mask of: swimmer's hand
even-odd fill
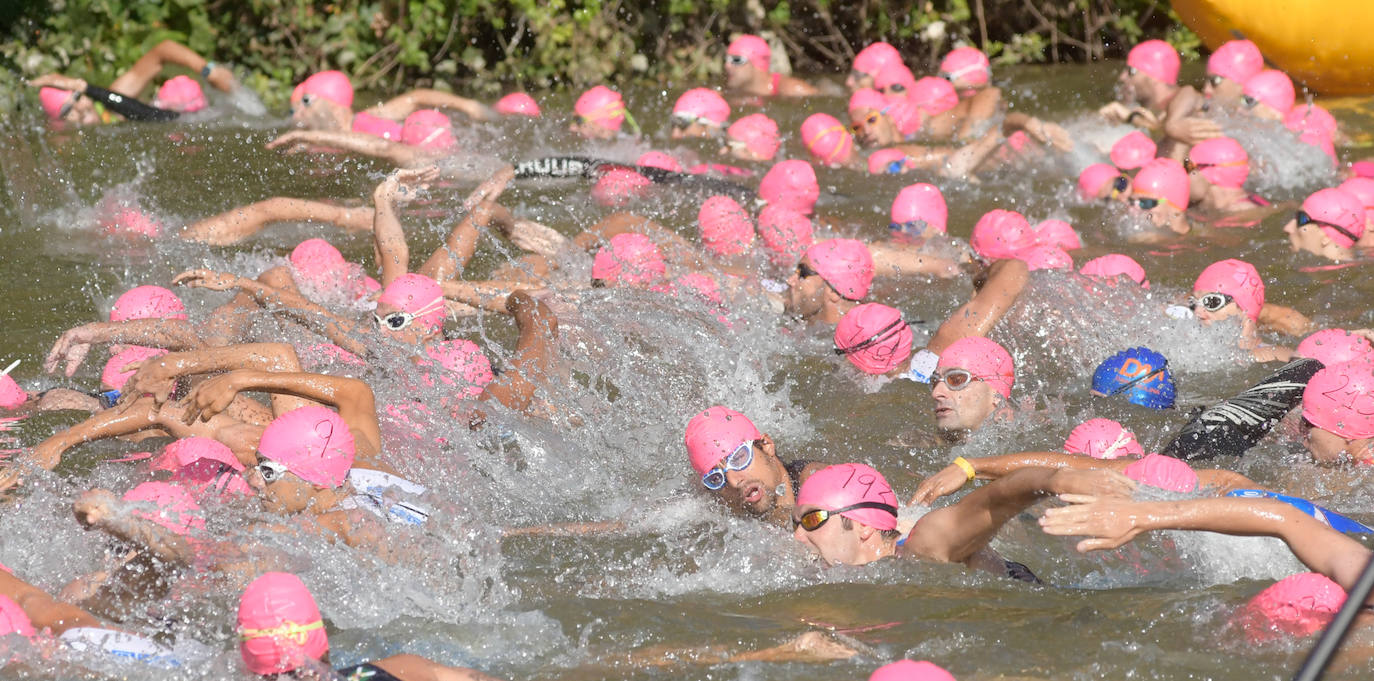
[[[480,203],[495,202],[514,178],[515,174],[513,166],[507,165],[498,171],[476,188],[464,201],[465,210],[473,211]]]
[[[71,410],[93,412],[100,411],[102,407],[99,399],[78,391],[61,388],[56,388],[45,391],[41,394],[35,407],[36,411],[42,412]]]
[[[1089,469],[1083,470],[1068,468],[1060,468],[1055,471],[1048,484],[1048,491],[1061,495],[1088,495],[1100,498],[1130,499],[1136,488],[1136,482],[1116,471],[1108,469]]]
[[[82,79],[70,77],[61,74],[49,73],[27,81],[31,87],[52,87],[60,89],[78,92],[82,92],[87,88],[87,83]]]
[[[1181,142],[1191,145],[1221,136],[1223,132],[1221,128],[1216,122],[1206,118],[1196,117],[1187,117],[1165,123],[1165,131],[1171,137]]]
[[[272,150],[281,149],[283,153],[292,154],[308,151],[315,140],[310,131],[304,130],[293,130],[279,136],[265,145],[265,149]]]
[[[1037,118],[1033,120],[1031,124],[1026,127],[1026,132],[1040,143],[1049,145],[1063,152],[1071,152],[1074,148],[1072,137],[1068,131],[1058,124],[1043,121]]]
[[[80,366],[91,349],[91,344],[96,340],[95,333],[95,324],[87,324],[70,329],[63,333],[55,343],[44,361],[44,370],[50,374],[57,370],[58,365],[65,362],[65,375],[71,377]]]
[[[1059,498],[1074,505],[1064,507],[1047,509],[1039,521],[1043,531],[1050,535],[1063,536],[1090,536],[1077,544],[1077,550],[1085,553],[1090,551],[1115,549],[1131,541],[1145,530],[1138,521],[1138,515],[1132,512],[1134,505],[1129,501],[1102,500],[1090,495],[1064,494]]]
[[[925,479],[919,486],[910,503],[915,504],[929,505],[939,498],[956,492],[969,482],[966,472],[956,465],[951,464],[936,474]]]
[[[244,279],[236,275],[224,273],[206,269],[193,269],[181,273],[175,276],[171,282],[175,285],[182,285],[192,288],[201,288],[218,291],[229,291],[240,287]]]
[[[97,488],[89,490],[78,497],[73,504],[73,508],[77,521],[87,528],[98,527],[102,521],[110,516],[112,507],[117,500],[112,492]]]
[[[1130,114],[1130,109],[1120,102],[1114,101],[1104,106],[1099,109],[1098,114],[1115,123],[1123,123]]]
[[[237,372],[230,372],[206,380],[198,384],[186,397],[182,403],[185,408],[182,419],[185,424],[191,425],[198,419],[203,422],[208,422],[210,418],[226,409],[241,390],[237,382]]]
[[[151,396],[154,401],[155,409],[167,401],[174,389],[178,375],[177,367],[173,366],[161,356],[127,364],[120,371],[125,372],[135,372],[127,381],[121,392],[121,397],[115,408],[121,414],[142,397]]]
[[[229,92],[239,86],[238,85],[231,69],[221,64],[215,64],[206,78],[209,83],[217,89],[223,92]]]
[[[395,171],[378,184],[373,193],[374,203],[378,204],[412,200],[417,196],[419,191],[427,189],[430,183],[437,179],[440,174],[436,164],[418,168],[406,168]]]
[[[556,254],[569,240],[564,236],[551,228],[534,221],[526,220],[514,220],[511,224],[507,236],[514,245],[526,251],[548,256]]]

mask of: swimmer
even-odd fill
[[[937,430],[943,440],[959,442],[983,426],[991,419],[1006,415],[1011,410],[1010,395],[1015,382],[1015,362],[1004,348],[995,342],[979,336],[967,336],[954,341],[938,353],[939,359],[931,378],[931,395],[935,404],[933,413]]]
[[[725,146],[721,148],[720,153],[741,161],[764,162],[773,161],[780,146],[779,130],[775,121],[761,113],[754,113],[740,118],[730,125],[726,132]]]
[[[1265,288],[1263,280],[1252,265],[1236,259],[1230,259],[1214,263],[1203,270],[1195,282],[1187,306],[1204,325],[1235,318],[1241,319],[1241,329],[1237,347],[1250,352],[1254,360],[1259,362],[1288,361],[1292,354],[1289,348],[1261,344],[1258,333],[1262,309],[1265,305]],[[1299,314],[1272,306],[1270,314],[1275,318],[1266,322],[1269,326],[1278,327],[1285,323],[1279,319]]]
[[[1190,203],[1199,211],[1205,214],[1228,214],[1245,213],[1249,216],[1262,217],[1269,211],[1258,210],[1269,207],[1268,201],[1246,191],[1243,187],[1250,171],[1249,156],[1241,145],[1231,138],[1218,136],[1193,145],[1183,160],[1184,169],[1189,173]]]
[[[996,116],[1002,108],[1001,90],[991,84],[991,65],[985,53],[975,47],[965,46],[954,49],[944,56],[939,66],[939,77],[949,81],[958,93],[960,100],[969,102],[968,110],[963,115],[957,138],[968,139],[974,137],[977,129]]]
[[[1180,162],[1167,158],[1156,158],[1145,164],[1134,176],[1128,201],[1132,208],[1145,215],[1151,225],[1159,230],[1161,234],[1187,234],[1191,229],[1186,214],[1190,196],[1188,173]],[[1158,235],[1146,235],[1141,239],[1146,241],[1158,239]]]
[[[675,103],[669,120],[671,129],[670,136],[674,140],[688,138],[715,138],[720,136],[729,121],[731,110],[729,105],[719,93],[707,88],[694,88],[682,94]]]
[[[421,109],[450,109],[460,111],[472,120],[492,120],[497,118],[491,110],[476,101],[433,90],[413,90],[355,114],[352,108],[354,100],[354,88],[347,75],[337,70],[316,72],[296,86],[290,97],[292,119],[296,126],[313,131],[342,132],[356,132],[391,141],[400,141],[402,130],[401,120]]]
[[[846,86],[851,93],[864,88],[872,88],[877,74],[890,63],[902,63],[902,57],[898,50],[890,44],[885,42],[875,42],[864,47],[855,57],[849,74],[846,79]]]
[[[1323,463],[1349,463],[1374,464],[1374,365],[1367,356],[1363,359],[1329,365],[1316,372],[1303,389],[1302,420],[1303,443],[1316,462]]]
[[[727,48],[725,64],[726,88],[746,95],[763,96],[804,97],[819,94],[818,90],[811,84],[793,77],[771,72],[771,47],[763,39],[753,35],[742,35],[734,40]]]
[[[1252,41],[1241,39],[1228,41],[1217,48],[1208,58],[1203,94],[1210,99],[1219,103],[1227,104],[1237,102],[1243,95],[1244,83],[1252,76],[1257,74],[1264,69],[1264,59],[1258,47]]]
[[[344,130],[322,129],[293,130],[282,134],[265,145],[267,149],[274,149],[290,154],[313,151],[336,150],[359,154],[384,160],[399,168],[418,168],[457,156],[460,150],[452,131],[452,123],[447,115],[435,109],[425,109],[411,112],[403,122],[385,121],[395,127],[380,132],[369,129]],[[453,174],[467,170],[455,168]]]
[[[695,415],[686,426],[685,443],[690,461],[705,488],[710,490],[734,512],[746,514],[776,525],[786,525],[800,487],[810,475],[824,467],[824,463],[807,460],[784,461],[777,455],[775,442],[770,436],[761,432],[744,414],[722,406],[714,406]]]
[[[1148,348],[1134,347],[1114,354],[1101,362],[1094,370],[1091,385],[1091,394],[1101,397],[1123,396],[1128,402],[1153,409],[1173,409],[1175,401],[1175,387],[1166,357]]]
[[[640,129],[627,109],[621,94],[605,86],[598,85],[582,93],[576,101],[574,107],[576,119],[568,129],[588,139],[599,140],[613,139],[620,134],[622,125],[628,121],[637,135]]]
[[[794,272],[787,278],[788,289],[785,301],[785,311],[801,320],[835,325],[843,315],[869,294],[875,272],[873,257],[865,243],[851,239],[831,239],[816,243],[806,250]]]
[[[1177,81],[1180,64],[1180,58],[1175,48],[1160,40],[1148,40],[1134,46],[1128,54],[1126,67],[1119,76],[1117,83],[1117,100],[1101,108],[1098,113],[1112,122],[1131,124],[1153,130],[1158,128],[1171,101],[1179,92]]]
[[[1288,234],[1292,252],[1306,252],[1337,262],[1344,262],[1356,259],[1362,252],[1356,248],[1366,232],[1365,210],[1359,198],[1341,189],[1327,188],[1313,193],[1306,198],[1294,218],[1285,224],[1284,231]]]
[[[882,148],[870,158],[876,158],[881,153],[885,160],[887,155],[900,155],[878,172],[892,173],[894,161],[897,173],[904,173],[916,169],[937,170],[944,177],[967,178],[1001,145],[1002,139],[998,131],[991,131],[963,147],[929,146],[904,142],[919,129],[923,114],[899,103],[894,104],[876,90],[862,89],[851,95],[849,107],[850,118],[855,135],[865,146]],[[898,113],[909,109],[915,113],[900,119],[893,118]],[[874,167],[870,164],[870,172],[874,172]]]
[[[190,241],[220,246],[238,243],[256,234],[271,224],[279,222],[300,222],[330,224],[339,227],[349,233],[371,231],[375,217],[371,206],[349,206],[314,200],[285,197],[273,197],[268,199],[237,207],[186,225],[178,234],[180,238]]]

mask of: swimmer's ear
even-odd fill
[[[776,457],[776,446],[770,435],[763,433],[759,439],[761,449],[770,456]]]

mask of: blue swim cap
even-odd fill
[[[1168,367],[1167,358],[1145,347],[1136,347],[1119,352],[1105,360],[1093,372],[1092,391],[1109,396],[1121,394],[1132,403],[1156,409],[1173,408],[1175,399],[1175,388]]]

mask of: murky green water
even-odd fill
[[[336,663],[407,650],[512,678],[861,679],[880,663],[903,657],[932,659],[964,678],[1277,680],[1292,675],[1306,647],[1301,643],[1255,646],[1225,624],[1231,612],[1264,585],[1298,568],[1285,549],[1270,543],[1201,536],[1151,539],[1121,553],[1083,557],[1072,552],[1072,542],[1041,536],[1030,513],[1010,525],[996,545],[1054,585],[1037,589],[944,566],[894,564],[820,570],[786,532],[731,517],[700,493],[683,456],[682,427],[693,413],[718,401],[739,408],[779,441],[784,457],[869,462],[885,472],[902,498],[951,458],[1059,446],[1073,425],[1098,414],[1124,420],[1149,448],[1162,445],[1185,417],[1090,402],[1085,387],[1093,365],[1119,348],[1146,342],[1172,359],[1183,403],[1204,404],[1231,395],[1269,371],[1237,362],[1228,329],[1200,330],[1156,316],[1157,302],[1186,291],[1204,265],[1236,256],[1254,263],[1266,278],[1269,300],[1297,308],[1325,326],[1370,327],[1374,284],[1367,266],[1306,274],[1296,268],[1321,263],[1290,253],[1281,229],[1287,211],[1250,230],[1202,230],[1167,246],[1125,245],[1119,235],[1127,215],[1076,201],[1070,161],[1050,161],[996,173],[977,186],[938,180],[950,204],[951,233],[966,238],[976,217],[996,206],[1072,221],[1086,243],[1075,262],[1116,250],[1139,259],[1153,284],[1151,300],[1116,296],[1103,303],[1060,275],[1036,276],[1029,298],[993,333],[1019,360],[1017,398],[1025,407],[1014,423],[991,428],[956,450],[933,442],[928,389],[904,381],[873,392],[830,354],[825,334],[788,326],[756,301],[741,302],[734,327],[723,329],[706,314],[628,292],[573,292],[583,330],[603,351],[566,345],[578,371],[617,386],[613,394],[592,386],[553,397],[557,406],[586,424],[579,428],[502,418],[517,437],[514,445],[454,429],[449,458],[416,463],[449,511],[445,524],[416,539],[424,564],[391,566],[316,542],[287,544],[329,618]],[[115,295],[136,284],[165,283],[178,271],[205,265],[253,275],[321,227],[277,226],[241,246],[209,249],[168,239],[139,242],[107,239],[96,226],[103,196],[133,197],[170,227],[274,194],[362,201],[388,168],[344,157],[282,156],[262,148],[285,124],[227,118],[176,126],[123,125],[53,134],[31,113],[9,117],[2,128],[4,202],[0,204],[0,275],[6,283],[0,358],[25,360],[15,374],[26,387],[94,387],[106,354],[97,350],[73,379],[41,374],[41,359],[64,328],[103,317]],[[103,444],[78,450],[62,475],[38,481],[26,505],[0,510],[0,561],[50,589],[97,564],[103,543],[77,528],[66,505],[73,491],[95,483],[126,487],[132,471],[98,460],[131,445]],[[461,139],[470,149],[512,160],[574,152],[629,161],[648,148],[713,156],[716,147],[667,141],[666,113],[684,85],[669,92],[630,91],[627,98],[651,139],[592,145],[569,138],[558,121],[478,127]],[[1111,134],[1085,115],[1110,96],[1113,68],[1065,66],[1000,73],[1013,106],[1067,123],[1082,143]],[[1294,490],[1363,519],[1374,515],[1364,472],[1318,470],[1303,462],[1299,441],[1280,434],[1231,466],[1272,487]],[[162,601],[123,613],[128,627],[184,633],[227,651],[236,584],[198,576]],[[890,200],[903,185],[929,177],[877,177],[825,169],[821,210],[844,236],[885,237]],[[853,662],[680,664],[655,651],[711,647],[736,652],[770,646],[817,627],[843,631],[872,650]],[[572,235],[605,213],[587,200],[583,183],[518,183],[502,199],[514,211]],[[880,283],[873,296],[935,323],[970,295],[969,282],[914,279]],[[1286,142],[1275,142],[1260,190],[1272,200],[1298,200],[1333,177]],[[440,188],[405,218],[416,254],[436,247],[469,186]],[[630,530],[603,536],[498,539],[494,527],[574,520],[624,520]],[[666,193],[635,209],[694,236],[696,200]],[[789,136],[783,153],[800,156],[797,126],[813,109],[842,114],[844,99],[768,107]],[[482,318],[452,325],[500,355],[514,335],[507,320]],[[468,276],[480,277],[508,259],[510,245],[486,239]],[[1368,140],[1374,125],[1355,102],[1334,109],[1354,140]],[[28,420],[16,435],[30,445],[76,417],[62,414]],[[369,238],[324,232],[350,259],[370,265]],[[224,294],[185,292],[194,319],[225,299]],[[214,665],[186,673],[213,678],[225,675],[234,655],[228,651]],[[211,522],[228,532],[245,513],[228,511]],[[368,378],[384,397],[398,389],[381,373]],[[1368,679],[1366,663],[1336,676]],[[544,111],[570,108],[568,97],[553,97]],[[1270,132],[1247,128],[1236,135],[1262,139]]]

